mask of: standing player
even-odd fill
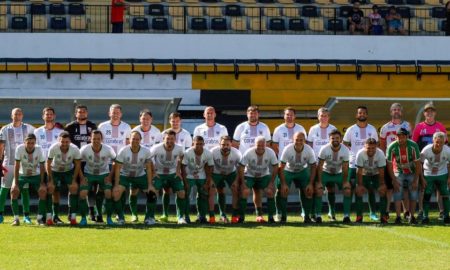
[[[270,145],[271,140],[271,136],[270,131],[267,125],[259,121],[259,110],[257,106],[249,106],[247,109],[247,121],[240,124],[236,127],[233,137],[233,147],[237,148],[243,155],[246,150],[254,146],[255,146],[255,138],[258,136],[263,136],[268,146]]]
[[[111,218],[112,212],[112,199],[111,195],[112,183],[112,170],[110,170],[109,165],[116,157],[114,150],[109,146],[102,143],[103,139],[102,133],[98,130],[94,130],[92,133],[92,143],[86,145],[81,148],[81,159],[85,162],[84,171],[84,176],[80,188],[80,203],[79,207],[81,216],[82,218],[80,222],[82,226],[87,224],[86,215],[87,205],[86,198],[88,194],[88,191],[92,190],[92,186],[98,185],[100,189],[104,191],[106,201],[105,206],[107,217],[107,224],[112,225],[113,223]]]
[[[185,185],[186,197],[189,198],[191,190],[194,185],[197,187],[197,200],[198,222],[201,223],[207,223],[206,216],[208,205],[209,190],[212,181],[211,176],[211,171],[214,164],[211,152],[204,148],[204,141],[202,136],[195,136],[193,140],[193,147],[189,148],[184,154],[182,162],[182,174]],[[187,220],[190,212],[190,205],[188,201],[186,202],[185,217]]]
[[[357,211],[356,223],[362,223],[363,219],[363,196],[366,191],[371,189],[379,191],[380,199],[380,214],[381,223],[387,223],[386,203],[387,205],[385,179],[384,175],[386,163],[386,159],[382,150],[377,147],[377,140],[370,138],[366,140],[363,149],[359,150],[356,155],[357,176],[356,199],[356,213]]]
[[[39,196],[37,221],[39,225],[45,225],[43,218],[46,212],[47,187],[44,180],[45,178],[45,157],[42,148],[36,144],[36,137],[34,134],[30,134],[25,138],[25,142],[17,147],[15,153],[15,159],[14,180],[11,192],[12,206],[14,217],[13,226],[20,225],[18,213],[19,211],[18,200],[19,194],[21,194],[24,214],[24,223],[31,224],[31,220],[29,216],[30,208],[30,198],[28,190],[30,185],[35,189]],[[49,221],[49,225],[51,225],[51,213],[47,213],[47,221]],[[49,187],[49,192],[53,191],[54,187],[50,182]]]
[[[246,150],[240,163],[239,173],[242,180],[243,179],[242,187],[242,195],[240,199],[240,207],[241,213],[240,218],[240,222],[243,222],[245,218],[245,211],[247,204],[247,199],[250,193],[251,188],[253,191],[253,201],[256,212],[256,221],[259,223],[266,223],[262,215],[262,192],[266,193],[267,200],[268,216],[268,220],[271,224],[275,222],[273,215],[275,214],[275,199],[274,201],[275,189],[274,183],[278,172],[278,161],[275,153],[271,148],[267,147],[265,137],[261,136],[257,136],[255,139],[255,146]]]
[[[151,225],[155,224],[154,214],[156,206],[156,191],[153,185],[152,180],[153,167],[151,160],[151,153],[149,149],[140,145],[142,138],[138,131],[134,131],[130,133],[131,144],[124,147],[120,150],[115,161],[114,173],[115,183],[114,192],[113,190],[115,208],[119,217],[118,224],[121,225],[125,224],[122,201],[121,198],[127,187],[142,190],[147,196],[147,207],[144,222],[147,225]]]
[[[65,130],[69,133],[71,142],[76,145],[79,149],[84,146],[91,142],[91,132],[97,129],[97,125],[88,120],[88,110],[87,106],[83,105],[77,105],[75,108],[75,120],[66,125]],[[95,191],[97,187],[93,187],[94,190],[90,191],[89,197],[90,201],[89,203],[90,207],[89,208],[91,219],[93,221],[103,222],[101,211],[104,194],[102,190],[98,190],[95,196]],[[53,201],[53,205],[55,214],[55,219],[58,223],[62,223],[58,216],[60,197],[59,191],[55,190]],[[94,202],[92,199],[96,197],[97,217],[95,216],[94,209]]]
[[[284,148],[288,145],[294,142],[293,137],[294,133],[300,132],[304,133],[305,137],[307,136],[306,131],[303,126],[299,125],[300,124],[295,123],[296,116],[295,115],[295,109],[291,107],[284,108],[284,123],[275,128],[273,135],[272,146],[273,150],[274,150],[278,157],[280,157],[282,153]]]
[[[46,169],[48,177],[48,182],[53,184],[57,188],[64,184],[67,186],[69,192],[70,218],[70,225],[77,225],[76,216],[78,205],[78,185],[77,180],[80,174],[81,164],[80,166],[81,156],[80,151],[76,145],[71,144],[69,132],[64,131],[59,134],[57,143],[53,144],[50,148],[48,153],[48,157],[46,165]]]
[[[446,134],[442,132],[437,132],[433,134],[433,144],[425,146],[421,153],[421,159],[424,164],[424,176],[426,181],[424,197],[424,203],[423,207],[424,211],[424,216],[422,220],[422,224],[429,224],[429,219],[428,214],[430,201],[434,188],[437,187],[443,200],[444,211],[443,216],[444,223],[450,223],[449,213],[450,207],[449,196],[450,176],[449,178],[450,156],[450,148],[445,144]]]
[[[239,193],[239,176],[237,173],[237,169],[242,158],[241,152],[235,148],[231,146],[232,140],[231,136],[222,136],[220,140],[220,145],[212,149],[212,154],[214,162],[214,167],[212,175],[213,180],[218,192],[218,202],[221,219],[221,222],[228,223],[229,221],[226,215],[225,206],[225,185],[227,184],[232,193],[232,223],[237,223],[239,220],[239,209],[238,205]]]
[[[317,115],[319,123],[314,125],[309,129],[307,141],[308,143],[313,149],[315,153],[316,157],[318,157],[321,147],[329,143],[329,133],[334,130],[336,130],[335,126],[329,123],[330,115],[328,108],[324,107],[320,107],[318,111]]]
[[[221,136],[227,136],[228,132],[226,127],[220,124],[215,121],[216,116],[216,112],[214,107],[209,106],[205,108],[203,115],[205,122],[194,129],[193,136],[203,136],[205,143],[205,148],[211,151],[214,147],[219,146]],[[214,197],[217,192],[217,190],[213,182],[210,188],[209,201],[209,207],[210,223],[215,223],[215,215],[214,211],[215,205],[215,201]]]
[[[348,173],[350,152],[346,146],[341,143],[342,135],[338,130],[334,130],[329,133],[329,138],[330,142],[322,147],[319,153],[319,162],[317,172],[317,181],[315,189],[315,205],[316,223],[321,223],[322,221],[321,215],[322,207],[323,185],[327,188],[329,211],[334,218],[335,216],[335,184],[343,191],[343,210],[344,214],[343,223],[351,223],[350,215],[352,196],[351,189],[351,185],[348,179]]]
[[[186,224],[186,220],[183,218],[186,203],[183,179],[181,172],[181,163],[184,153],[183,147],[175,143],[176,135],[175,131],[171,130],[167,130],[163,132],[163,142],[152,147],[151,152],[154,165],[155,175],[153,179],[153,183],[156,190],[160,190],[161,188],[168,189],[172,189],[176,194],[176,206],[178,222],[180,224]],[[168,218],[168,211],[167,207],[162,214],[161,221],[167,222]]]
[[[304,223],[311,223],[310,213],[312,212],[312,198],[314,191],[314,181],[316,174],[316,157],[312,148],[306,144],[305,132],[301,131],[295,133],[293,136],[294,143],[288,145],[284,149],[281,155],[279,169],[279,178],[276,183],[277,189],[276,196],[277,208],[281,214],[281,222],[285,224],[287,217],[287,197],[291,183],[294,182],[296,188],[300,189],[300,200],[304,210]]]
[[[137,131],[141,134],[142,138],[141,144],[149,149],[154,145],[160,143],[162,140],[161,132],[156,126],[152,125],[153,118],[152,114],[149,110],[145,109],[140,112],[139,119],[140,123],[141,124],[132,129],[132,131]]]
[[[42,117],[44,121],[44,125],[38,128],[34,132],[36,139],[36,143],[43,149],[45,160],[48,156],[48,151],[51,146],[58,141],[58,136],[64,129],[59,128],[55,122],[56,117],[55,110],[51,107],[45,107],[42,112]],[[56,214],[52,221],[47,220],[48,224],[53,222],[57,224],[61,224],[63,223],[58,216],[59,202],[59,197],[55,197],[55,190],[52,197],[52,193],[47,193],[47,212],[54,212],[56,209]],[[52,210],[52,199],[58,199],[53,202],[54,209]],[[59,196],[59,190],[58,193]]]
[[[421,172],[420,153],[418,146],[414,141],[408,139],[409,132],[405,128],[401,128],[396,132],[397,140],[390,144],[387,150],[387,164],[389,175],[393,179],[395,208],[397,216],[395,221],[396,225],[401,223],[401,201],[403,197],[403,190],[407,188],[409,197],[409,213],[410,211],[409,222],[412,224],[418,223],[417,222],[414,216],[418,194],[418,183]]]
[[[356,179],[356,153],[364,147],[365,141],[369,138],[373,138],[378,141],[378,136],[376,128],[367,122],[368,115],[368,111],[367,107],[363,106],[358,106],[357,110],[356,117],[357,122],[346,130],[343,140],[345,145],[349,147],[350,151],[349,180],[351,184],[355,184],[354,180]],[[376,221],[380,220],[376,214],[375,190],[369,187],[368,191],[370,214],[370,219]]]
[[[28,124],[22,122],[23,118],[23,113],[21,108],[14,108],[11,113],[12,123],[5,126],[0,130],[0,161],[2,161],[2,170],[4,175],[1,182],[0,199],[0,223],[3,223],[3,213],[7,197],[13,182],[14,174],[15,151],[18,145],[22,144],[27,135],[34,133],[34,127]]]

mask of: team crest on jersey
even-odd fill
[[[372,133],[368,133],[368,136],[371,137],[372,137]]]
[[[358,137],[359,133],[357,132],[355,132],[355,137]]]
[[[106,135],[111,135],[112,131],[111,133],[111,130],[106,130]]]
[[[155,138],[156,137],[152,136],[151,139],[154,140]]]
[[[287,133],[283,133],[283,137],[286,138],[288,136]]]
[[[268,163],[268,159],[264,159],[264,163]]]
[[[141,158],[138,160],[142,163],[143,162],[143,158]]]
[[[40,135],[40,139],[43,140],[45,139],[45,135]]]
[[[221,133],[218,131],[216,131],[216,135],[219,135]]]
[[[260,129],[259,134],[262,135],[263,133],[262,129],[261,131]]]
[[[102,159],[100,160],[105,161],[106,159],[106,157],[104,156],[100,158]]]
[[[340,159],[338,160],[341,160],[342,162],[343,158],[342,156],[338,158]]]
[[[247,130],[245,130],[244,133],[247,134],[250,132]]]
[[[124,132],[122,131],[120,133],[122,137],[124,134]]]
[[[88,159],[91,160],[92,160],[92,156],[89,156]]]
[[[183,143],[184,141],[184,139],[180,139],[180,142]]]

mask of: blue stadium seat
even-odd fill
[[[141,31],[145,30],[149,30],[149,23],[147,18],[143,17],[136,17],[132,19],[132,29],[135,30]]]
[[[70,3],[68,7],[68,14],[71,15],[85,15],[85,9],[83,4],[79,3]]]
[[[152,18],[152,29],[157,30],[168,30],[168,22],[167,18],[163,17],[155,17],[157,18]]]
[[[332,31],[344,31],[344,23],[342,19],[329,19],[328,22],[327,26],[327,30]]]
[[[30,7],[30,14],[33,15],[45,15],[46,13],[46,8],[45,4],[41,3],[32,3]]]
[[[447,22],[448,24],[447,20],[442,20],[441,23],[440,27],[441,31],[444,31],[445,33],[447,26]]]
[[[409,5],[422,5],[424,4],[422,0],[406,0],[406,4]]]
[[[270,18],[269,23],[269,30],[280,31],[284,31],[286,30],[285,21],[284,19],[280,18]]]
[[[412,16],[411,17],[411,12],[410,7],[404,6],[400,6],[396,8],[397,12],[398,13],[400,14],[402,18],[411,18]]]
[[[66,30],[67,28],[67,21],[65,17],[55,16],[57,17],[52,17],[50,21],[50,28],[54,30]]]
[[[351,11],[353,7],[351,6],[340,6],[339,9],[339,17],[347,18],[349,17],[348,13],[349,15],[350,9]]]
[[[306,5],[302,7],[302,16],[305,17],[318,17],[318,11],[316,6],[308,5]]]
[[[24,30],[28,28],[28,24],[27,17],[21,16],[14,16],[16,17],[12,17],[11,24],[11,28],[14,30]]]
[[[150,4],[148,8],[148,14],[154,16],[164,16],[165,14],[164,10],[164,6],[161,4]]]
[[[65,5],[60,3],[52,3],[54,4],[50,4],[49,9],[49,14],[52,15],[64,15],[66,14]]]
[[[271,4],[276,2],[273,0],[257,0],[258,3],[267,4]]]
[[[387,6],[380,6],[378,12],[381,16],[382,18],[386,18],[385,17],[389,12],[389,7]]]
[[[225,15],[228,16],[242,16],[242,14],[241,7],[238,5],[227,5],[225,8]]]
[[[313,2],[313,0],[295,0],[295,3],[302,4],[312,4]]]
[[[219,0],[201,0],[201,2],[208,3],[216,3],[221,1]]]
[[[444,7],[433,7],[432,10],[432,17],[435,18],[446,18],[446,11]]]
[[[365,5],[369,3],[368,2],[367,0],[352,0],[349,2],[353,4],[355,1],[361,2],[360,3],[361,5]]]
[[[402,0],[387,0],[387,4],[390,5],[403,5],[404,3],[404,1]]]
[[[226,18],[211,18],[211,29],[217,31],[224,31],[228,30],[228,28]]]
[[[207,22],[205,18],[201,17],[193,17],[195,18],[191,18],[191,29],[193,30],[200,31],[204,31],[208,29]]]
[[[290,18],[288,25],[288,29],[292,31],[305,31],[305,23],[303,19]]]

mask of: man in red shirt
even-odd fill
[[[111,9],[111,15],[112,33],[122,33],[123,31],[124,13],[125,9],[125,5],[124,0],[112,0]]]

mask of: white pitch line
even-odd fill
[[[392,229],[379,227],[367,226],[365,226],[365,228],[376,231],[380,231],[395,235],[404,238],[415,240],[419,242],[421,242],[435,245],[439,246],[441,248],[446,248],[446,249],[450,248],[450,245],[444,242],[427,238],[414,235],[410,234],[401,233],[396,231]]]

